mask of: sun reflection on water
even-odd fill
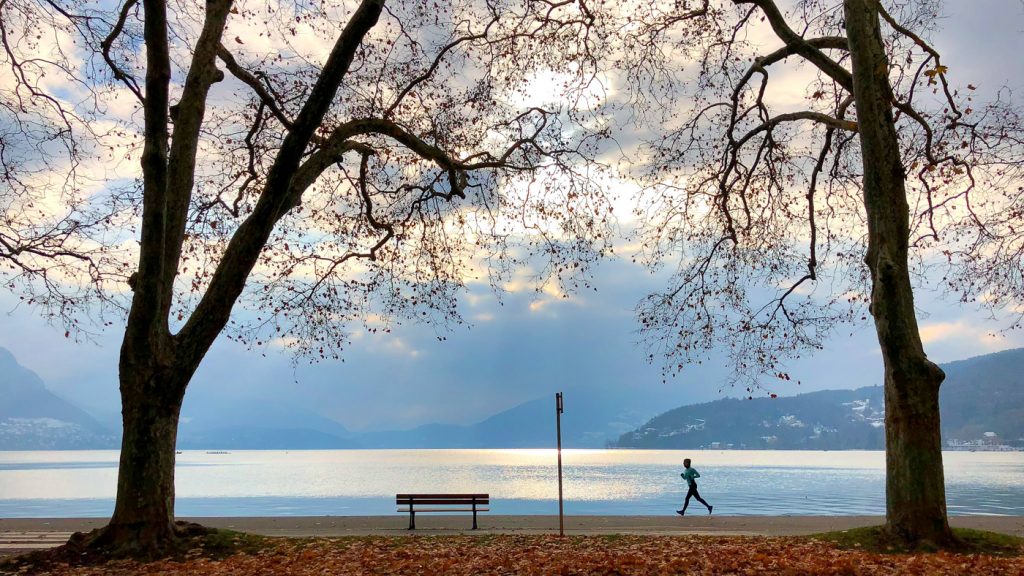
[[[373,513],[389,513],[396,492],[488,492],[493,499],[492,509],[512,514],[529,507],[522,503],[552,501],[557,498],[556,450],[552,449],[489,449],[485,450],[388,450],[184,452],[177,458],[176,493],[181,501],[203,502],[204,509],[217,516],[217,502],[249,502],[266,502],[254,514],[280,509],[275,503],[306,501],[303,510],[318,511],[315,501],[332,501],[333,510],[343,509],[346,501],[374,502]],[[569,449],[563,451],[564,491],[567,502],[590,502],[591,513],[672,513],[684,491],[680,475],[682,458],[691,457],[701,474],[701,490],[724,513],[757,514],[863,514],[884,512],[884,452],[660,451]],[[74,501],[97,500],[112,502],[116,491],[117,451],[95,452],[0,452],[0,517],[23,515],[46,508],[45,501],[60,501],[70,510]],[[1024,453],[945,453],[947,469],[971,469],[970,477],[946,476],[950,511],[1024,515]]]

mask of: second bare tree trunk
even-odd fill
[[[854,92],[863,159],[863,192],[868,224],[868,248],[866,259],[872,278],[871,309],[883,357],[885,372],[886,476],[887,526],[892,535],[910,544],[929,542],[942,546],[954,542],[947,519],[941,444],[938,394],[945,373],[924,354],[916,318],[908,264],[909,208],[906,198],[905,178],[892,110],[893,96],[888,77],[889,68],[880,32],[877,0],[844,0],[849,45],[853,68]]]

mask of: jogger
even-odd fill
[[[712,514],[713,506],[707,503],[699,494],[696,481],[700,476],[696,469],[691,467],[691,460],[688,458],[684,460],[684,472],[679,475],[686,480],[688,484],[688,491],[685,497],[683,509],[675,511],[680,515],[684,515],[690,501],[691,497],[693,497],[707,507],[709,515]]]

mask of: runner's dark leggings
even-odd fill
[[[684,503],[683,512],[685,512],[689,504],[691,497],[695,497],[697,501],[701,502],[702,504],[710,509],[710,505],[699,495],[698,490],[696,484],[690,485]]]

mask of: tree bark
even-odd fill
[[[136,364],[131,357],[123,356],[120,376],[123,428],[115,509],[110,521],[95,543],[101,547],[115,548],[118,555],[146,556],[166,552],[175,542],[174,508],[175,500],[174,474],[177,427],[186,384],[194,369],[176,369],[173,362],[165,365],[151,361]],[[144,360],[158,358],[155,354]]]
[[[909,208],[906,197],[905,179],[892,110],[894,98],[888,76],[889,68],[880,32],[877,0],[844,0],[848,39],[853,69],[853,86],[863,160],[863,193],[868,225],[868,248],[865,260],[872,277],[871,309],[883,358],[885,395],[887,527],[891,534],[909,544],[929,542],[942,547],[955,542],[947,520],[941,445],[938,393],[945,373],[924,354],[916,318],[908,264]]]

